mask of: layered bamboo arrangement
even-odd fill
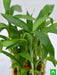
[[[35,19],[32,14],[30,16],[29,12],[26,12],[26,15],[22,14],[20,14],[14,15],[14,11],[22,12],[21,6],[20,5],[16,5],[10,6],[11,2],[11,0],[3,0],[5,11],[5,15],[4,13],[2,14],[1,14],[8,22],[8,24],[0,23],[0,31],[4,30],[5,29],[6,29],[8,33],[8,37],[4,36],[5,35],[0,35],[0,38],[2,38],[0,41],[0,53],[2,53],[8,56],[9,57],[10,57],[12,64],[12,75],[44,75],[45,73],[45,69],[47,60],[51,61],[55,67],[57,63],[57,61],[55,59],[55,53],[54,48],[49,38],[48,33],[53,33],[57,34],[57,23],[54,23],[53,17],[52,19],[50,16],[51,12],[52,13],[54,6],[55,5],[48,5],[44,6],[42,10],[41,10],[39,14]],[[3,51],[3,47],[6,47],[6,50],[8,49],[9,53],[6,51]],[[26,22],[22,20],[23,19],[27,20],[26,21]],[[18,28],[20,27],[21,29],[19,30]],[[49,53],[49,57],[48,55]],[[38,60],[37,58],[38,56]]]

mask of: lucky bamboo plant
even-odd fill
[[[52,13],[54,6],[55,5],[48,5],[44,6],[44,8],[40,11],[39,15],[35,18],[31,17],[34,15],[30,15],[27,11],[26,15],[22,14],[20,14],[14,15],[14,11],[22,12],[21,6],[20,5],[16,5],[10,6],[11,0],[3,0],[4,7],[5,9],[5,14],[3,13],[4,14],[0,14],[8,21],[8,24],[7,25],[3,23],[0,23],[0,32],[5,29],[6,29],[8,33],[8,37],[4,36],[5,35],[0,35],[1,40],[0,41],[0,53],[2,53],[8,56],[9,57],[10,57],[12,63],[13,75],[44,75],[45,73],[45,68],[47,60],[51,61],[55,67],[57,63],[57,61],[55,59],[55,55],[54,48],[49,38],[48,33],[53,33],[57,34],[57,23],[54,23],[54,21],[50,16],[51,12]],[[6,50],[9,50],[9,54],[8,52],[3,50],[3,47],[6,47]],[[18,29],[19,26],[22,29]],[[25,21],[22,20],[25,19]]]

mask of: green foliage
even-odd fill
[[[57,63],[57,59],[56,61],[55,58],[54,58],[50,56],[51,57],[47,57],[46,59],[52,62],[55,67],[56,67]]]
[[[21,54],[19,55],[30,61],[31,62],[32,62],[31,55],[26,51],[24,51],[18,54]]]
[[[2,29],[7,29],[7,25],[3,24],[5,23],[0,23],[0,31],[4,30]]]
[[[0,41],[0,54],[2,51],[3,45]]]
[[[23,15],[20,14],[16,15],[13,17],[25,19],[28,20],[36,20],[34,18],[29,15]]]
[[[57,29],[52,26],[47,27],[43,28],[43,32],[49,33],[53,33],[57,34]]]
[[[20,5],[15,5],[11,6],[11,7],[9,11],[9,14],[13,15],[14,13],[14,11],[22,12],[22,9]]]
[[[44,46],[42,46],[42,61],[43,63],[45,59],[46,59],[48,52]]]
[[[8,22],[12,23],[13,24],[26,30],[26,31],[30,31],[30,29],[28,28],[26,23],[21,20],[14,17],[10,15],[4,14],[1,15],[8,20]]]
[[[39,18],[41,19],[36,19],[33,26],[33,31],[35,31],[39,26],[40,25],[49,17],[44,16],[46,17]]]
[[[20,45],[25,42],[26,44],[26,40],[24,39],[15,39],[11,40],[6,40],[2,42],[3,44],[3,46],[7,47],[7,50],[9,48],[13,48],[17,46],[21,46]]]
[[[6,11],[10,9],[10,6],[11,0],[3,0],[4,7]]]
[[[2,38],[0,41],[0,53],[2,53],[8,56],[12,61],[12,66],[13,68],[17,68],[18,72],[17,70],[18,75],[20,74],[21,75],[27,75],[29,72],[29,75],[37,75],[42,73],[41,69],[40,72],[37,68],[43,64],[44,66],[44,62],[45,64],[47,60],[51,61],[54,65],[55,66],[57,65],[57,61],[55,59],[55,55],[54,48],[48,36],[48,33],[53,33],[57,34],[57,23],[54,23],[54,20],[50,17],[48,16],[52,13],[54,6],[55,5],[48,5],[44,6],[44,8],[40,11],[39,16],[38,16],[35,18],[27,12],[25,15],[21,14],[18,14],[14,15],[14,11],[21,12],[22,12],[22,9],[20,5],[16,5],[10,6],[11,0],[3,0],[5,10],[5,14],[2,14],[2,15],[8,22],[8,24],[7,25],[3,23],[0,23],[0,31],[3,31],[1,30],[6,29],[8,33],[8,37],[4,36],[5,35],[0,35],[0,38]],[[3,51],[3,47],[6,47],[6,51],[8,49],[10,53],[9,53],[5,51]],[[21,29],[19,30],[18,28],[20,27]],[[25,19],[25,21],[21,20],[24,19]],[[49,57],[47,56],[49,53]],[[39,57],[39,59],[36,58]],[[24,66],[25,64],[25,68]],[[42,67],[41,68],[42,70]],[[44,72],[44,69],[43,70]]]
[[[19,63],[19,62],[14,56],[9,53],[5,51],[2,51],[2,53],[6,55],[12,59],[14,61],[20,66],[21,66]]]
[[[44,7],[40,12],[38,17],[36,18],[41,18],[45,16],[49,16],[52,12],[54,7],[54,5],[48,5],[44,6]]]
[[[54,49],[47,35],[39,31],[34,31],[36,32],[33,32],[36,36],[41,42],[49,53],[50,55],[54,57]]]
[[[10,39],[5,36],[1,35],[0,35],[0,39],[1,38],[5,40],[6,40]]]
[[[14,11],[22,12],[21,6],[19,5],[14,5],[10,8]]]

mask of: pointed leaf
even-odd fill
[[[29,33],[25,33],[24,35],[24,39],[27,40],[28,44],[31,49],[32,46],[33,38]]]
[[[5,36],[1,35],[0,34],[0,38],[3,38],[4,40],[8,40],[9,38]]]
[[[41,18],[45,16],[49,16],[52,12],[54,7],[54,5],[48,5],[44,6],[44,7],[40,12],[38,17],[36,18]]]
[[[8,10],[10,7],[11,0],[3,0],[3,2],[5,10]]]
[[[5,51],[2,51],[2,53],[6,55],[14,61],[20,66],[21,66],[19,62],[14,56],[9,53]]]
[[[2,31],[2,30],[7,28],[7,25],[3,24],[5,23],[0,23],[0,31]]]
[[[14,17],[10,15],[4,14],[1,15],[5,18],[11,23],[17,26],[22,28],[27,31],[31,31],[30,30],[27,25],[26,23],[21,20]]]
[[[26,51],[24,51],[18,54],[21,54],[19,55],[30,61],[31,62],[32,62],[31,55]]]
[[[26,21],[28,26],[31,31],[32,31],[33,27],[33,20],[29,20],[27,19]],[[32,14],[31,16],[28,12],[25,14],[32,17]],[[35,19],[35,18],[34,17],[34,19]]]
[[[47,27],[43,28],[42,32],[43,31],[47,33],[53,33],[57,34],[57,29],[52,26]]]
[[[56,67],[57,63],[57,59],[56,61],[55,58],[54,58],[50,56],[51,57],[47,57],[46,60],[48,60],[52,62],[55,67]]]
[[[52,27],[57,28],[57,23],[55,23],[51,25]]]
[[[20,40],[18,39],[14,39],[12,40],[7,40],[2,42],[4,47],[5,45],[6,47],[11,45],[14,44]]]
[[[46,21],[45,23],[45,27],[47,27],[51,22],[50,21]]]
[[[47,50],[48,51],[50,55],[54,57],[54,50],[53,46],[50,41],[47,35],[39,31],[35,31],[34,33],[35,35],[41,42]]]
[[[25,15],[20,14],[16,15],[13,17],[25,19],[28,20],[35,20],[32,16],[26,15]]]
[[[33,26],[33,31],[37,30],[37,28],[49,17],[45,16],[47,17],[43,17],[39,19],[36,19]]]
[[[2,42],[3,46],[7,47],[8,48],[6,49],[15,47],[22,44],[21,43],[25,44],[23,43],[25,42],[26,44],[26,40],[24,39],[14,39],[12,40],[7,40]]]
[[[6,28],[8,26],[4,24],[5,23],[0,23],[0,28]]]

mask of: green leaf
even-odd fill
[[[12,15],[13,15],[14,11],[22,12],[22,9],[20,5],[15,5],[11,6],[11,7],[9,11],[9,14]]]
[[[54,50],[53,46],[50,41],[48,36],[45,34],[39,31],[35,31],[33,32],[35,35],[41,42],[47,50],[48,51],[50,55],[54,57]]]
[[[4,24],[5,23],[0,23],[0,28],[6,28],[8,26]]]
[[[40,12],[38,17],[36,18],[41,18],[45,16],[49,16],[52,12],[54,7],[54,5],[45,5],[44,7]]]
[[[51,25],[52,27],[57,28],[57,23],[55,23]]]
[[[43,60],[43,63],[46,58],[48,53],[47,49],[43,46],[42,47],[42,51],[41,49],[42,53],[42,62]]]
[[[2,30],[7,28],[7,25],[3,24],[5,23],[0,23],[0,31],[2,31]]]
[[[33,20],[26,20],[28,26],[31,31],[32,31],[33,25]],[[28,12],[25,14],[32,17],[32,14],[31,16]]]
[[[47,17],[43,17],[39,19],[36,19],[33,26],[33,31],[37,30],[37,28],[49,17],[45,16]]]
[[[35,69],[37,69],[37,65],[38,66],[40,61],[42,60],[40,58],[35,64]]]
[[[2,53],[6,55],[14,61],[20,66],[21,66],[19,62],[14,56],[9,53],[5,51],[2,51]]]
[[[1,42],[0,43],[0,54],[2,51],[3,46]]]
[[[6,47],[11,45],[14,44],[20,40],[18,39],[14,39],[12,40],[7,40],[2,42],[4,47],[5,45]]]
[[[21,75],[27,75],[27,71],[25,69],[21,69]]]
[[[35,20],[32,16],[26,15],[25,15],[20,14],[16,15],[13,17],[25,19],[28,20]]]
[[[31,31],[30,30],[27,25],[26,23],[21,20],[14,17],[10,15],[4,14],[1,15],[5,18],[11,23],[17,26],[22,28],[27,31]]]
[[[51,24],[53,24],[53,20],[54,22],[53,18],[50,17]]]
[[[41,30],[45,32],[48,33],[53,33],[57,34],[57,29],[52,26],[48,26],[50,27],[46,27]]]
[[[8,28],[8,33],[9,37],[14,39],[15,38],[19,38],[19,35],[17,27],[12,25],[9,25]]]
[[[51,22],[50,21],[46,21],[45,23],[45,27],[47,27]]]
[[[1,35],[0,34],[0,38],[3,38],[4,40],[8,40],[9,38],[5,36]]]
[[[51,57],[47,57],[46,60],[48,60],[52,62],[55,67],[56,67],[57,63],[57,59],[56,61],[55,58],[54,58],[50,56]]]
[[[25,46],[27,42],[27,41],[23,39],[19,39],[21,40],[18,40],[18,42],[16,42],[11,45],[7,46],[7,48],[5,49],[14,48],[18,46],[21,46],[23,50],[24,47],[25,49]]]
[[[24,41],[26,44],[26,40],[24,39],[14,39],[10,40],[7,40],[2,42],[3,46],[7,47],[7,50],[9,48],[13,48],[19,45],[22,45],[22,42],[24,45]]]
[[[5,10],[8,10],[10,7],[11,0],[3,0],[3,2]]]
[[[30,61],[31,62],[32,62],[31,55],[26,51],[24,51],[18,54],[21,54],[19,55]]]
[[[22,9],[20,5],[14,5],[10,8],[14,11],[22,12]]]
[[[33,37],[28,33],[25,33],[24,35],[24,39],[27,40],[28,44],[29,47],[32,48]]]

